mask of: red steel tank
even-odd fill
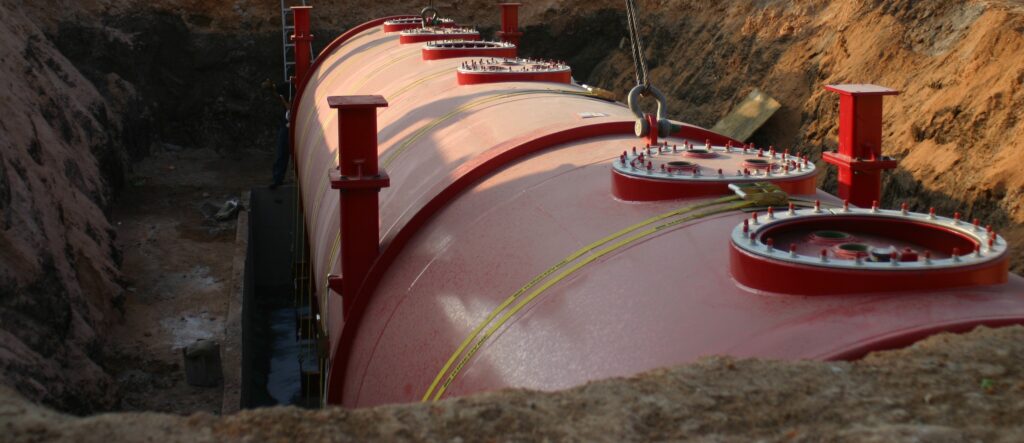
[[[686,363],[711,354],[778,359],[850,359],[871,351],[907,345],[933,333],[1024,322],[1024,279],[1008,273],[1007,241],[979,221],[876,207],[878,176],[895,162],[881,155],[881,98],[896,91],[868,85],[830,85],[841,96],[840,149],[825,156],[842,171],[840,198],[816,189],[817,165],[785,149],[753,147],[697,127],[642,115],[643,126],[630,108],[572,82],[570,67],[558,61],[518,59],[508,52],[519,40],[513,5],[505,5],[504,42],[482,43],[475,31],[446,22],[443,26],[385,31],[384,23],[414,22],[414,16],[384,18],[356,27],[335,40],[300,77],[292,131],[322,332],[327,341],[326,402],[351,407],[433,400],[510,387],[549,390]]]

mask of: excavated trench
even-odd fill
[[[212,30],[209,18],[152,8],[101,17],[92,23],[66,19],[48,30],[47,38],[102,95],[115,103],[118,138],[93,152],[112,197],[94,198],[118,232],[118,247],[111,252],[123,273],[117,280],[126,291],[121,324],[98,328],[109,335],[91,344],[86,355],[104,370],[94,388],[47,389],[47,384],[71,384],[69,377],[34,377],[31,362],[19,362],[16,380],[40,384],[43,390],[19,388],[24,395],[66,412],[84,414],[115,410],[153,410],[178,413],[222,411],[219,394],[183,387],[178,354],[158,346],[165,334],[130,319],[142,309],[152,321],[161,309],[176,307],[167,317],[214,319],[222,328],[225,314],[209,306],[203,313],[189,307],[196,299],[168,304],[144,300],[142,293],[156,291],[159,282],[144,281],[172,274],[210,279],[221,293],[230,278],[230,261],[234,252],[234,225],[213,224],[198,215],[198,209],[265,183],[281,109],[259,85],[265,78],[280,78],[280,34],[274,28]],[[836,99],[820,90],[823,83],[846,81],[878,82],[909,91],[886,112],[888,142],[902,144],[891,152],[909,165],[886,176],[885,206],[907,201],[914,210],[962,211],[970,217],[979,217],[1019,239],[1022,210],[1013,200],[1024,198],[1016,182],[1001,180],[988,186],[962,179],[979,164],[958,151],[968,149],[996,155],[1000,127],[1022,141],[1020,110],[1024,108],[1024,68],[1019,61],[1006,68],[1012,81],[984,91],[996,104],[958,103],[957,89],[977,86],[969,80],[959,80],[955,69],[923,77],[915,70],[924,64],[941,65],[944,54],[955,54],[968,37],[984,43],[1024,35],[1019,14],[965,5],[919,5],[906,1],[884,1],[868,5],[835,23],[820,18],[833,5],[810,1],[788,5],[704,5],[657,16],[644,25],[653,81],[669,94],[672,117],[709,127],[756,86],[779,100],[784,107],[750,140],[760,145],[789,146],[818,158],[822,149],[835,147]],[[590,7],[577,12],[556,2],[524,19],[524,55],[568,60],[578,81],[613,91],[627,91],[633,80],[622,11],[609,7]],[[959,171],[943,179],[919,160],[915,149],[931,149],[949,158]],[[45,296],[62,289],[39,283],[0,289],[0,299],[10,299],[14,291]],[[11,202],[10,169],[0,167],[0,208]],[[1006,27],[1006,35],[990,37],[974,25],[983,18]],[[883,37],[870,36],[870,27],[857,22],[881,19],[895,31]],[[344,26],[315,30],[319,49]],[[185,237],[206,249],[189,252],[172,243]],[[137,250],[153,243],[167,243],[154,254],[140,255]],[[824,189],[834,191],[835,175],[831,171],[820,180]],[[47,316],[57,330],[69,315]],[[1013,269],[1024,270],[1024,261],[1018,248]],[[127,335],[139,340],[130,344],[109,334]],[[891,73],[871,65],[888,60]],[[346,17],[335,21],[350,25],[359,21]],[[199,291],[185,284],[173,290]],[[925,107],[914,104],[931,96]],[[3,226],[13,226],[7,213]]]

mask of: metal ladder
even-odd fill
[[[307,0],[301,0],[294,2],[287,0],[281,0],[281,13],[283,52],[283,81],[289,85],[289,95],[288,100],[292,99],[294,85],[290,81],[291,77],[294,73],[295,57],[295,43],[291,41],[291,36],[294,32],[294,19],[290,6],[307,6]],[[311,53],[311,61],[313,55]]]

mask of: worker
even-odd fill
[[[263,88],[272,91],[285,110],[284,117],[282,121],[278,136],[278,141],[275,160],[272,168],[272,182],[269,188],[273,190],[277,188],[283,184],[286,175],[289,162],[290,153],[289,146],[289,131],[291,106],[290,99],[290,89],[288,83],[280,83],[276,84],[268,78],[263,83]]]

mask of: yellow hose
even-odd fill
[[[755,203],[741,200],[738,196],[730,196],[678,209],[649,219],[608,236],[577,251],[537,276],[509,297],[490,314],[485,321],[478,325],[456,350],[438,374],[422,398],[424,402],[428,401],[433,393],[435,401],[439,399],[464,366],[495,331],[523,307],[555,284],[597,259],[645,237],[685,222],[754,205]],[[577,263],[551,280],[543,284],[512,309],[501,317],[498,323],[490,327],[487,331],[462,359],[450,374],[443,385],[438,390],[438,384],[469,344],[479,336],[480,332],[502,312],[522,295],[537,285],[540,281],[591,251],[616,240],[632,232],[663,220],[685,214],[696,210],[729,202],[740,202],[711,212],[686,216],[645,230],[628,237],[596,253]]]

